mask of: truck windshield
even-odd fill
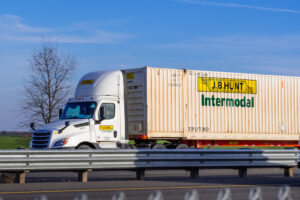
[[[67,103],[64,109],[60,119],[88,119],[92,117],[97,104],[95,103],[97,102],[75,102],[73,103]]]

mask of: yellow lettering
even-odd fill
[[[241,93],[252,94],[256,94],[256,80],[239,79],[219,78],[199,77],[198,78],[198,91],[201,92],[213,92],[234,93]]]
[[[93,84],[94,80],[82,80],[80,83],[80,85],[84,85]]]
[[[126,76],[127,79],[134,79],[134,73],[127,73]]]
[[[99,129],[102,131],[112,131],[113,130],[113,126],[111,125],[103,125],[99,126]]]

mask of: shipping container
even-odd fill
[[[219,72],[192,70],[143,67],[145,68],[125,70],[125,98],[128,132],[131,138],[139,138],[149,140],[157,139],[178,140],[197,146],[208,144],[213,145],[272,145],[297,144],[300,136],[300,77],[239,73]],[[187,142],[193,140],[194,142]]]

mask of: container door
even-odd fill
[[[119,108],[119,104],[115,101],[103,101],[100,106],[98,113],[98,117],[100,120],[101,112],[105,112],[105,119],[103,119],[95,126],[96,130],[96,140],[99,141],[119,141],[120,139],[120,125]]]

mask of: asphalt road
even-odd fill
[[[110,200],[114,192],[121,191],[126,193],[127,200],[147,200],[150,193],[156,190],[161,190],[164,196],[164,200],[183,200],[185,192],[189,190],[194,189],[198,191],[201,200],[215,200],[220,190],[226,187],[231,189],[233,200],[248,199],[249,191],[252,187],[258,186],[262,187],[264,200],[272,199],[276,199],[280,186],[285,185],[290,185],[293,199],[300,199],[300,169],[295,169],[293,178],[287,178],[283,176],[283,169],[250,169],[248,172],[248,177],[242,179],[238,177],[238,171],[234,170],[210,170],[206,169],[199,172],[199,179],[193,180],[189,178],[189,172],[181,170],[159,171],[146,171],[146,180],[142,181],[135,180],[135,172],[125,171],[89,172],[89,183],[83,183],[77,182],[77,174],[69,172],[51,173],[28,173],[26,180],[27,184],[0,184],[0,196],[5,200],[28,200],[33,199],[39,195],[46,195],[49,200],[72,200],[78,193],[86,193],[90,200]]]

